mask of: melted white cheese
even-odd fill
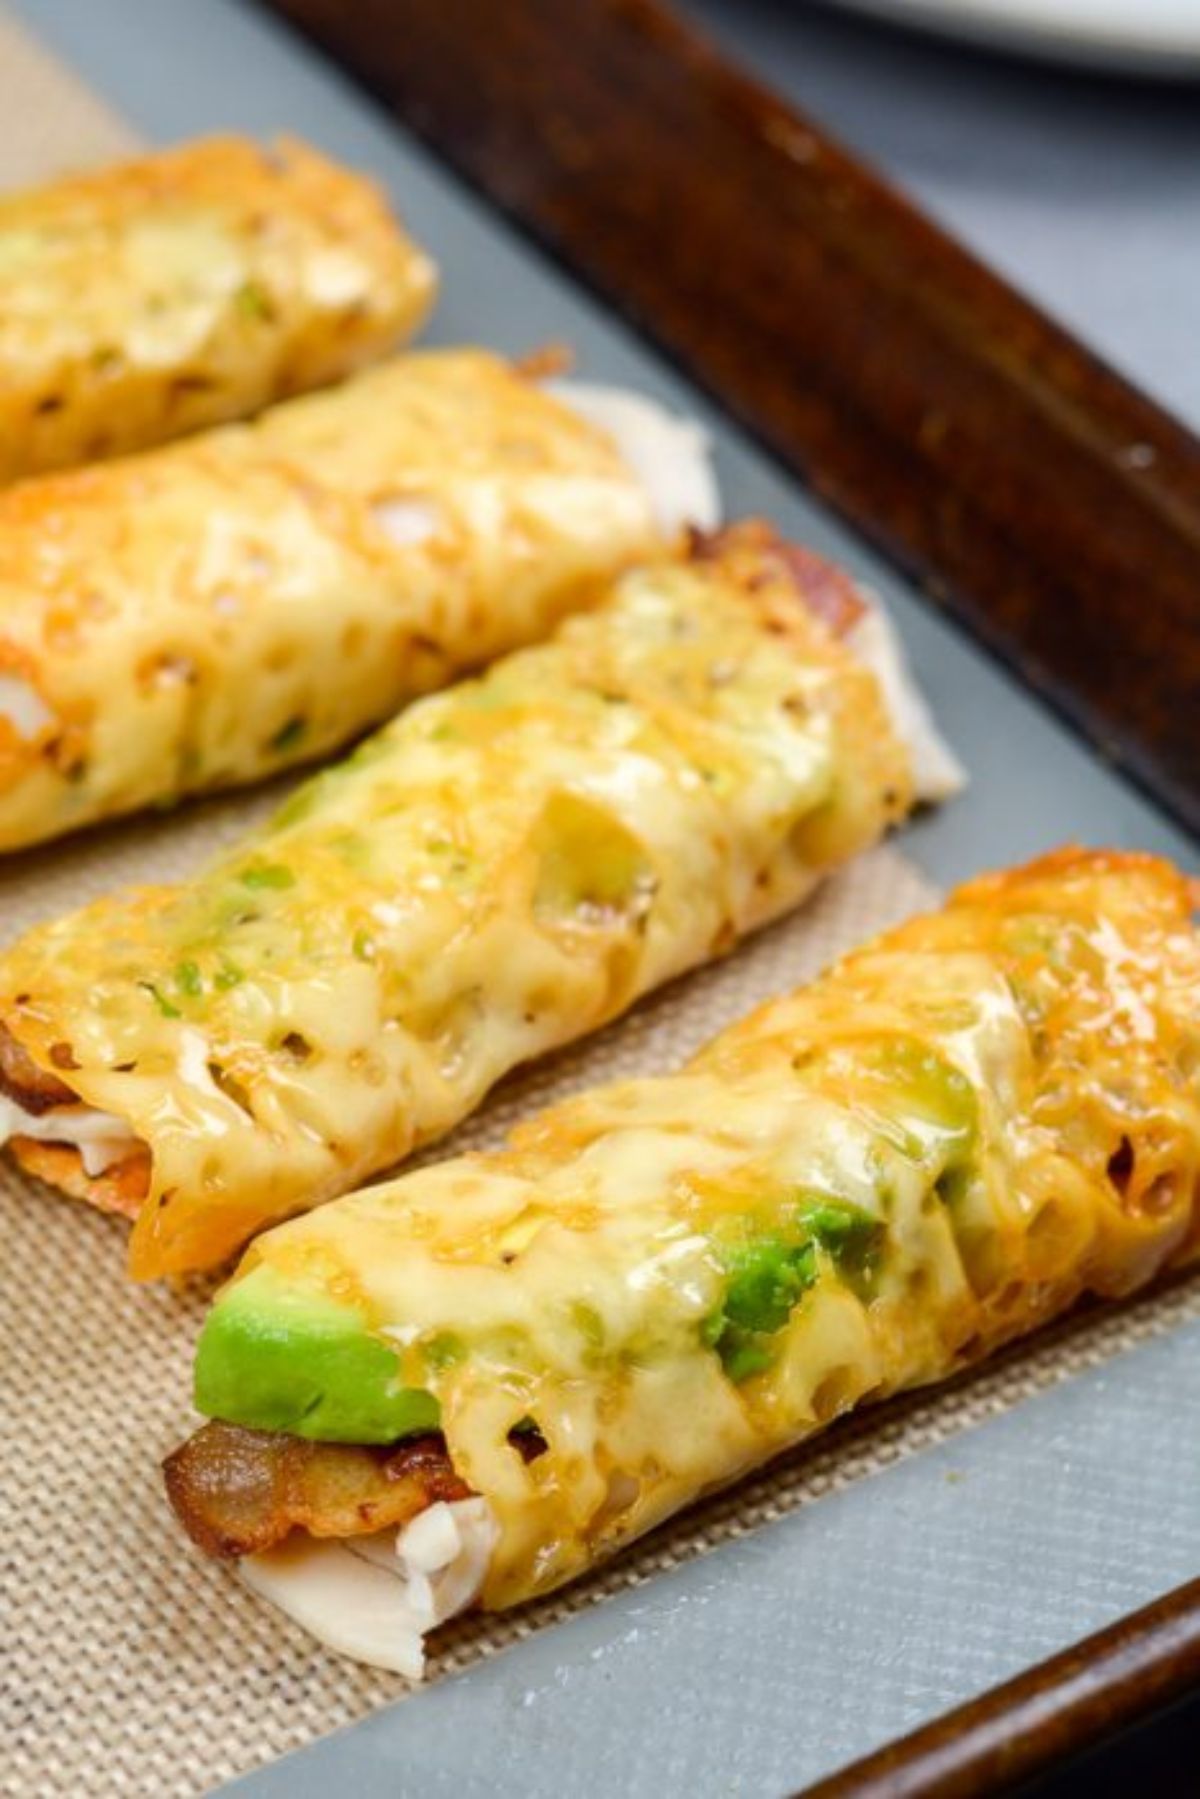
[[[120,1161],[137,1147],[137,1140],[123,1121],[113,1115],[80,1105],[53,1108],[40,1114],[31,1113],[7,1095],[0,1094],[0,1143],[18,1135],[38,1141],[72,1145],[79,1149],[85,1173],[92,1178]]]
[[[419,497],[395,495],[374,501],[370,509],[376,524],[393,543],[401,547],[416,545],[437,534],[442,522],[440,510],[430,501]]]
[[[425,1634],[467,1608],[480,1592],[500,1531],[492,1510],[484,1498],[432,1505],[399,1532],[358,1539],[319,1541],[299,1533],[277,1548],[244,1558],[238,1569],[245,1583],[328,1646],[359,1661],[420,1681],[425,1671]]]
[[[27,740],[33,738],[53,720],[53,713],[32,685],[21,677],[9,674],[0,674],[0,715],[10,723],[19,736]]]
[[[722,520],[722,505],[712,461],[709,436],[695,421],[673,415],[660,405],[633,391],[570,380],[549,380],[542,385],[563,404],[611,437],[620,455],[645,489],[658,527],[669,536],[689,525],[705,531],[715,529]]]

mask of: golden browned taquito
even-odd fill
[[[20,847],[120,813],[259,778],[328,752],[391,714],[404,702],[546,631],[627,563],[659,542],[649,491],[609,437],[502,359],[475,349],[412,354],[363,373],[339,388],[276,407],[253,424],[227,427],[142,456],[21,484],[0,494],[0,850]]]
[[[270,148],[233,136],[200,140],[0,199],[0,482],[146,448],[185,433],[249,415],[276,400],[338,379],[410,339],[434,303],[434,264],[404,233],[373,182],[291,139]]]

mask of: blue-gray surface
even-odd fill
[[[1126,80],[986,53],[876,24],[803,0],[681,0],[686,9],[762,76],[875,163],[959,237],[1109,361],[1193,427],[1200,430],[1200,356],[1196,352],[1196,320],[1200,312],[1200,83]]]
[[[767,1793],[811,1778],[1165,1589],[1200,1565],[1196,1435],[1179,1427],[1200,1402],[1200,1333],[1189,1329],[821,1505],[819,1531],[810,1510],[583,1616],[246,1783],[246,1795],[477,1792],[539,1796],[619,1790],[629,1795]],[[869,577],[889,598],[944,725],[971,769],[971,797],[909,831],[906,846],[940,880],[1019,858],[1067,837],[1161,849],[1194,860],[1192,847],[904,588],[904,584],[723,424],[665,369],[444,175],[347,84],[239,0],[17,0],[17,8],[151,139],[222,127],[296,130],[380,174],[443,264],[446,291],[435,334],[442,342],[472,337],[519,350],[548,338],[574,340],[586,372],[634,382],[711,419],[730,510],[761,510]]]

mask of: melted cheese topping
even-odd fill
[[[337,1302],[397,1349],[397,1381],[435,1394],[454,1468],[489,1504],[500,1528],[482,1596],[486,1606],[508,1606],[572,1577],[701,1493],[737,1477],[861,1401],[938,1378],[1069,1307],[1082,1292],[1119,1296],[1200,1251],[1200,952],[1187,883],[1167,863],[1066,851],[1017,873],[973,883],[939,913],[910,923],[723,1034],[677,1076],[617,1084],[570,1100],[519,1128],[504,1151],[456,1159],[372,1188],[259,1238],[218,1304],[303,1311],[306,1294]],[[547,1448],[527,1463],[509,1433],[532,1419]],[[752,1273],[761,1247],[791,1253]],[[753,1273],[735,1300],[735,1274]]]
[[[485,1500],[472,1499],[434,1505],[397,1533],[320,1543],[299,1533],[275,1549],[242,1559],[238,1571],[245,1582],[328,1646],[359,1661],[418,1680],[424,1676],[426,1633],[470,1607],[480,1591],[500,1531]]]
[[[207,139],[0,200],[0,481],[141,449],[260,409],[275,399],[336,380],[414,335],[431,308],[436,282],[432,263],[397,227],[376,185],[292,141],[268,152],[247,139]]]
[[[0,958],[0,1017],[42,1066],[55,1043],[70,1044],[80,1099],[123,1120],[153,1154],[153,1182],[132,1247],[135,1271],[146,1276],[219,1262],[264,1224],[333,1196],[453,1125],[515,1064],[598,1027],[647,992],[801,901],[823,872],[875,840],[910,800],[905,754],[890,728],[876,683],[803,606],[769,535],[748,527],[684,561],[665,559],[625,576],[602,606],[567,622],[552,641],[505,659],[476,681],[416,704],[346,762],[300,790],[271,824],[186,887],[143,889],[40,928]]]

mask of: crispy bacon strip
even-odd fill
[[[163,1471],[170,1504],[194,1542],[208,1554],[227,1559],[262,1551],[284,1540],[295,1527],[317,1537],[346,1537],[399,1527],[438,1501],[454,1502],[471,1496],[471,1491],[455,1472],[441,1436],[433,1433],[383,1447],[311,1442],[291,1437],[211,1421],[164,1460]]]
[[[79,1149],[68,1142],[45,1142],[17,1134],[8,1143],[19,1165],[28,1173],[73,1198],[80,1199],[102,1211],[135,1220],[150,1185],[150,1155],[143,1146],[94,1177],[86,1172]],[[6,1026],[0,1023],[0,1090],[33,1116],[41,1116],[55,1108],[78,1104],[80,1096],[55,1075],[39,1067]],[[64,1069],[72,1065],[68,1046],[60,1045]]]
[[[0,1025],[0,1090],[34,1116],[58,1106],[77,1103],[79,1096],[54,1075],[38,1066],[5,1026]]]

